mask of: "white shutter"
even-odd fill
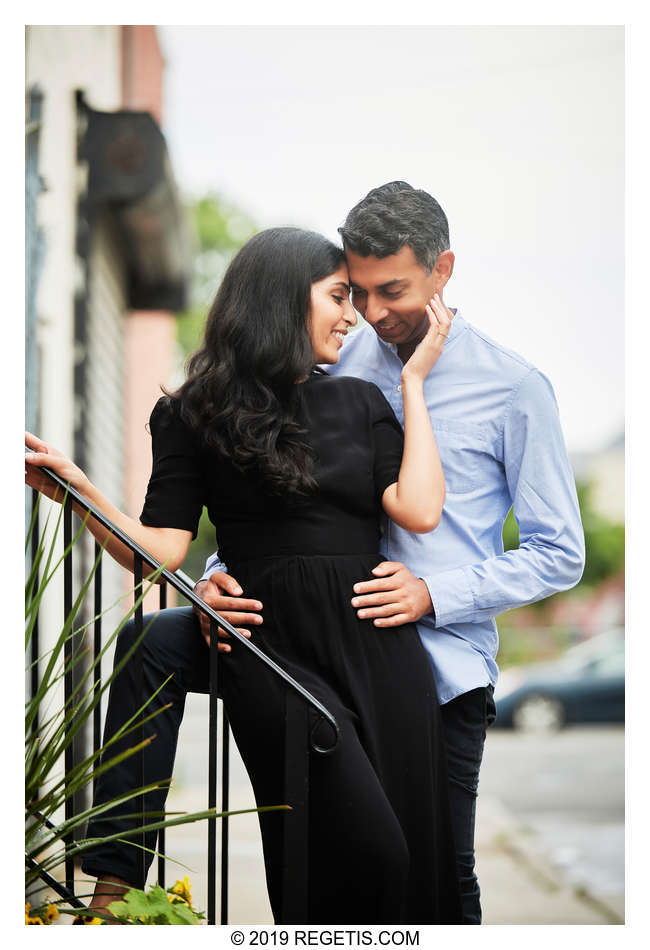
[[[119,508],[124,509],[124,454],[125,444],[124,421],[124,348],[126,309],[126,274],[124,251],[109,214],[105,213],[94,224],[90,263],[85,386],[86,400],[85,464],[89,478],[105,496]],[[104,555],[102,561],[103,607],[107,607],[120,598],[131,585],[131,575],[123,570],[110,556]],[[104,642],[129,607],[124,599],[119,606],[104,616]],[[92,565],[92,546],[87,563]]]

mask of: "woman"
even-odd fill
[[[264,624],[255,630],[256,643],[335,714],[342,735],[335,753],[310,759],[309,844],[309,923],[445,923],[461,921],[439,714],[430,666],[414,624],[379,633],[370,621],[360,621],[349,603],[349,591],[377,562],[380,508],[405,529],[423,533],[438,525],[444,499],[444,478],[422,391],[423,380],[441,353],[452,316],[436,298],[427,309],[432,327],[402,371],[405,435],[378,387],[364,381],[314,372],[315,364],[335,363],[346,332],[357,321],[350,300],[344,253],[320,235],[285,227],[262,232],[249,241],[230,264],[209,315],[203,345],[190,361],[187,380],[176,394],[160,399],[152,414],[153,468],[140,523],[126,517],[105,499],[78,468],[32,436],[27,441],[37,452],[28,458],[31,485],[38,483],[37,465],[49,465],[172,571],[182,564],[204,504],[218,533],[220,553],[248,592],[264,603]],[[284,695],[281,685],[236,641],[220,665],[220,690],[259,805],[283,802]],[[147,750],[145,781],[170,777],[186,691],[207,691],[207,649],[191,609],[162,613],[144,640],[146,687],[157,688],[172,671],[175,675],[158,700],[174,704],[155,719],[156,740]],[[94,908],[113,898],[103,881],[141,885],[136,849],[108,843],[85,859],[83,870],[100,878]],[[260,815],[269,895],[276,922],[281,920],[282,892],[281,844],[284,815]],[[129,666],[117,679],[109,702],[106,735],[128,716],[132,689]],[[137,784],[131,758],[107,774],[96,794],[99,802]],[[117,810],[93,823],[88,835],[114,834]],[[112,537],[106,547],[123,565],[132,566],[131,553]],[[147,811],[164,808],[165,792],[147,798]],[[107,532],[92,521],[89,528],[103,542]]]

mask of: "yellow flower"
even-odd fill
[[[178,879],[172,889],[172,894],[180,896],[182,900],[186,901],[191,908],[191,886],[189,882],[189,877],[186,875],[182,881]]]
[[[27,922],[28,924],[33,925],[43,925],[43,920],[39,917],[28,917]]]
[[[59,915],[58,909],[55,905],[50,903],[47,907],[45,914],[45,916],[47,923],[51,923],[52,921],[57,919]]]
[[[96,917],[94,917],[88,920],[87,919],[87,924],[94,925],[101,925],[103,922],[102,918]]]

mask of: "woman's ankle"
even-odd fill
[[[117,923],[117,918],[114,918],[107,906],[112,902],[121,900],[132,885],[117,877],[108,875],[105,877],[97,879],[93,896],[88,909],[95,911],[101,911],[101,916],[105,916],[112,919],[105,920],[105,923]]]

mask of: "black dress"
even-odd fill
[[[314,374],[301,386],[302,414],[315,455],[316,495],[302,502],[270,495],[257,474],[242,474],[226,460],[206,450],[181,420],[174,402],[161,398],[151,416],[154,464],[141,521],[147,525],[195,530],[204,504],[217,531],[220,555],[247,595],[262,600],[264,624],[253,629],[253,641],[334,713],[342,738],[334,754],[311,756],[309,804],[309,922],[314,923],[455,923],[461,919],[454,846],[449,815],[445,755],[439,710],[430,664],[414,624],[382,630],[358,618],[350,602],[354,583],[369,577],[379,560],[380,502],[385,487],[397,480],[403,445],[402,429],[379,388],[359,379]],[[249,773],[258,806],[284,802],[284,691],[279,681],[236,642],[231,652],[220,659],[221,689],[235,739]],[[276,922],[281,920],[282,894],[281,851],[283,813],[260,815],[269,895]]]

